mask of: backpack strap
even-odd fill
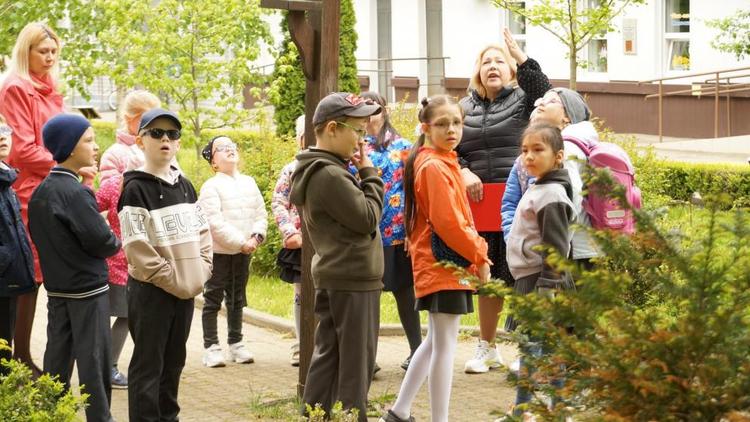
[[[563,136],[564,141],[570,142],[578,147],[584,153],[587,158],[590,156],[592,149],[592,145],[578,138],[571,136]]]

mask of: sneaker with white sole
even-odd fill
[[[490,346],[488,342],[480,339],[474,356],[474,357],[466,362],[464,370],[467,373],[471,374],[486,373],[491,369],[495,369],[503,365],[503,361],[497,350],[494,346]]]
[[[297,343],[292,346],[291,351],[291,355],[290,362],[293,367],[298,367],[300,364],[299,360],[300,354],[299,347],[299,343]]]
[[[236,363],[242,363],[240,364],[250,363],[254,363],[254,355],[247,349],[243,343],[239,342],[238,343],[230,344],[229,347],[229,353],[230,359]]]
[[[217,344],[213,344],[208,348],[205,349],[204,355],[202,360],[204,365],[210,368],[221,367],[225,366],[224,358],[221,347]]]

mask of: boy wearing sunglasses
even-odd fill
[[[213,243],[213,274],[204,286],[203,294],[205,301],[202,313],[204,348],[203,364],[208,367],[220,367],[225,365],[217,331],[217,314],[224,299],[227,310],[229,360],[238,363],[253,363],[254,357],[242,342],[242,310],[247,304],[246,293],[251,255],[264,240],[267,227],[267,213],[262,195],[253,178],[239,172],[239,152],[235,143],[228,136],[216,136],[204,147],[202,154],[216,174],[202,185],[198,201],[207,216]]]
[[[143,150],[145,162],[142,168],[124,173],[124,181],[118,207],[123,246],[128,263],[128,310],[129,328],[135,346],[129,367],[128,403],[130,420],[177,420],[180,408],[177,399],[180,376],[186,359],[186,343],[190,330],[193,313],[193,298],[201,292],[204,283],[211,276],[212,260],[211,239],[206,218],[197,202],[197,194],[192,184],[171,163],[179,149],[181,123],[175,113],[157,108],[143,114],[135,143]]]
[[[383,252],[379,224],[383,206],[384,184],[364,149],[365,126],[370,117],[381,112],[381,105],[349,93],[331,93],[320,101],[313,117],[317,145],[297,154],[297,167],[292,175],[290,201],[301,210],[313,251],[311,272],[315,288],[315,312],[319,321],[315,334],[315,346],[302,400],[313,407],[319,403],[328,415],[335,401],[341,401],[344,409],[359,409],[359,421],[367,422],[367,395],[374,370],[379,323],[380,293],[383,287]],[[359,180],[347,170],[349,162],[358,170]]]

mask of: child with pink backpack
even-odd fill
[[[585,187],[581,175],[586,164],[596,168],[608,168],[616,182],[625,187],[628,200],[633,207],[640,208],[641,203],[640,190],[635,186],[634,169],[627,154],[617,145],[600,141],[596,130],[590,121],[591,113],[582,96],[575,91],[564,88],[553,88],[536,102],[536,107],[531,118],[531,123],[546,122],[560,128],[564,139],[565,155],[564,167],[568,169],[574,194],[573,202],[577,217],[576,225],[598,229],[608,229],[628,234],[633,233],[635,229],[632,213],[615,201],[609,200],[603,192],[599,192],[593,187]],[[535,180],[529,176],[519,156],[509,176],[502,202],[502,227],[504,235],[507,240],[517,205],[522,195]],[[598,252],[585,230],[573,228],[573,234],[571,258],[587,265],[590,258],[597,256]]]

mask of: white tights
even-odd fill
[[[448,421],[448,414],[453,372],[454,358],[457,343],[460,315],[441,313],[429,313],[428,330],[427,336],[413,355],[408,370],[402,383],[398,397],[391,411],[400,418],[409,419],[412,402],[427,377],[428,380],[431,414],[433,422],[443,422]]]

